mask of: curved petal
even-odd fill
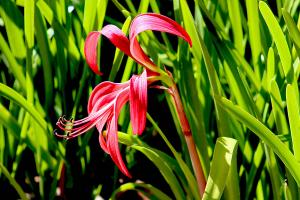
[[[116,95],[115,92],[125,88],[129,86],[129,81],[122,83],[116,83],[108,81],[104,81],[106,82],[102,82],[95,87],[92,92],[89,98],[88,103],[88,113],[92,113],[91,112],[96,102],[102,100],[104,104],[108,102],[110,102],[114,99]],[[103,98],[106,97],[105,99]]]
[[[129,96],[127,90],[122,90],[117,96],[115,100],[114,108],[114,112],[112,118],[108,121],[107,126],[108,131],[107,132],[107,149],[112,159],[121,171],[124,174],[129,177],[131,177],[131,176],[124,162],[120,153],[118,142],[118,133],[117,135],[118,127],[117,129],[118,123],[118,117],[121,110],[121,109],[128,100]]]
[[[140,134],[144,131],[146,123],[147,102],[147,73],[145,69],[144,72],[139,76],[133,76],[130,80],[130,92],[129,96],[130,108],[130,116],[132,124],[133,132],[135,134]]]
[[[99,133],[99,142],[100,146],[105,152],[109,154],[109,152],[107,148],[106,139],[107,138],[103,136],[102,131],[105,124],[110,116],[110,114],[108,114],[104,116],[101,121],[99,121],[96,125],[96,127]]]
[[[146,13],[148,14],[143,14],[139,15],[133,19],[133,20],[130,27],[130,33],[129,37],[130,43],[130,51],[135,60],[152,70],[155,66],[152,61],[151,61],[143,51],[138,42],[136,38],[138,34],[147,30],[166,32],[172,34],[173,34],[186,40],[192,47],[192,43],[191,39],[186,31],[175,21],[165,16],[159,14],[153,13]],[[154,70],[155,72],[155,67]]]
[[[107,25],[100,31],[94,31],[90,33],[86,39],[84,49],[85,57],[88,64],[93,71],[95,73],[99,75],[103,74],[99,71],[99,68],[97,62],[97,46],[99,38],[101,34],[107,38],[118,48],[122,51],[129,56],[131,56],[131,54],[129,48],[129,41],[125,34],[117,27],[113,25]]]

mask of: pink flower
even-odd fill
[[[110,154],[113,160],[118,167],[126,176],[131,177],[122,159],[118,145],[117,125],[119,113],[126,102],[130,101],[130,105],[132,124],[134,133],[141,134],[145,127],[146,122],[147,100],[147,74],[145,69],[144,72],[139,76],[134,76],[128,81],[124,83],[103,82],[96,86],[89,97],[88,106],[88,117],[74,121],[67,120],[63,117],[58,120],[57,125],[60,129],[69,132],[66,136],[57,134],[57,136],[69,139],[76,137],[96,126],[99,132],[99,142],[101,147],[106,153]],[[107,133],[105,136],[101,133],[106,123]]]
[[[145,128],[146,123],[147,101],[147,89],[148,85],[158,80],[165,81],[166,77],[169,77],[168,73],[158,67],[149,59],[140,46],[136,38],[139,33],[148,30],[162,31],[176,35],[184,39],[191,45],[191,39],[182,27],[172,20],[162,15],[151,13],[139,15],[133,19],[130,29],[129,40],[126,36],[120,29],[113,25],[107,25],[100,31],[91,32],[86,39],[84,49],[86,60],[90,67],[96,74],[101,75],[97,63],[97,45],[99,37],[102,35],[109,39],[114,45],[147,69],[140,75],[133,75],[130,80],[124,83],[103,82],[96,86],[89,97],[88,106],[88,117],[76,121],[70,120],[66,120],[63,116],[58,120],[57,125],[60,129],[66,131],[68,135],[63,135],[55,134],[59,137],[68,139],[76,137],[96,126],[99,132],[99,142],[102,149],[109,154],[118,167],[126,176],[131,177],[125,164],[124,163],[119,150],[118,141],[118,116],[123,106],[129,101],[130,107],[130,117],[134,134],[141,134]],[[107,134],[103,136],[102,131],[106,124]],[[166,83],[173,83],[172,80]]]

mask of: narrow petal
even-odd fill
[[[128,100],[128,90],[123,90],[123,91],[119,93],[115,100],[114,108],[114,112],[112,118],[108,121],[107,128],[108,128],[107,135],[107,149],[112,159],[121,171],[124,174],[129,177],[131,177],[131,176],[124,162],[120,153],[118,142],[118,133],[117,135],[118,127],[117,129],[118,121],[118,117],[121,110],[121,109]]]
[[[147,73],[145,69],[144,72],[139,76],[133,76],[130,80],[130,94],[129,98],[130,106],[130,116],[132,124],[133,132],[133,133],[137,134],[141,134],[144,130],[146,123],[147,102]]]
[[[131,54],[129,48],[129,41],[125,34],[117,27],[113,25],[107,25],[100,31],[94,31],[90,33],[86,39],[84,49],[85,57],[88,64],[93,71],[95,73],[99,75],[103,74],[99,71],[99,68],[97,62],[97,46],[99,38],[101,34],[103,35],[107,38],[118,48],[122,51],[129,56],[131,56]]]
[[[187,41],[191,46],[193,44],[192,43],[191,39],[186,31],[175,21],[165,16],[159,14],[153,13],[149,13],[145,14],[142,14],[135,17],[131,24],[130,31],[129,39],[130,41],[130,51],[133,57],[140,63],[149,68],[152,70],[154,65],[143,51],[138,42],[136,38],[139,33],[140,35],[140,33],[148,30],[166,32],[177,36],[182,38]]]
[[[95,103],[99,101],[103,101],[103,105],[113,100],[117,94],[115,92],[123,89],[129,86],[129,80],[128,82],[120,83],[115,83],[107,81],[106,81],[97,85],[93,90],[89,98],[88,105],[88,113],[90,113],[94,107]]]

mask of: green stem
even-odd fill
[[[203,195],[205,190],[206,185],[206,181],[202,168],[199,157],[197,151],[193,136],[191,131],[190,126],[185,113],[183,107],[176,84],[172,84],[174,85],[170,87],[172,94],[173,101],[180,123],[183,134],[184,134],[191,160],[194,171],[197,181],[198,185],[198,189],[202,198]]]
[[[129,16],[130,16],[130,12],[121,4],[117,1],[119,0],[112,0],[112,1],[114,4],[122,13],[126,18]]]
[[[10,174],[9,172],[4,165],[0,162],[0,169],[9,181],[11,185],[12,185],[19,195],[22,200],[26,200],[29,198],[27,198],[25,193],[22,189],[21,187],[16,181]]]

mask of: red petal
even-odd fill
[[[105,124],[110,116],[111,115],[105,115],[102,119],[102,120],[97,123],[96,126],[97,129],[99,133],[99,143],[101,148],[107,153],[109,153],[108,148],[107,150],[106,137],[104,138],[103,134],[102,133],[103,128]]]
[[[141,14],[134,18],[131,24],[130,31],[130,51],[133,57],[140,63],[147,67],[153,67],[154,64],[150,60],[145,54],[141,48],[136,38],[138,34],[147,30],[166,32],[172,34],[176,35],[182,38],[187,41],[191,46],[193,44],[192,43],[191,39],[186,31],[175,21],[165,16],[158,14],[152,13],[148,13],[146,14]]]
[[[129,98],[130,106],[130,115],[132,124],[133,132],[133,133],[137,134],[141,134],[144,130],[146,123],[147,102],[147,74],[145,69],[144,72],[139,76],[133,76],[130,80],[130,94]]]
[[[95,73],[99,75],[103,74],[99,71],[99,68],[97,62],[97,46],[99,38],[101,34],[108,38],[114,45],[122,51],[129,56],[131,56],[131,54],[129,48],[129,41],[125,34],[117,27],[113,25],[107,25],[100,31],[96,31],[89,33],[88,37],[86,39],[84,49],[85,57],[88,64],[93,71]]]
[[[121,171],[124,174],[129,177],[131,177],[131,176],[124,162],[120,153],[118,142],[118,136],[117,132],[118,130],[117,128],[118,116],[123,106],[128,100],[128,90],[126,89],[124,90],[118,94],[115,100],[114,111],[114,113],[110,121],[108,121],[107,128],[108,126],[107,139],[107,149],[110,154],[112,159]]]
[[[117,83],[106,81],[97,85],[93,90],[89,98],[88,105],[88,113],[90,113],[94,107],[97,101],[103,101],[102,104],[103,105],[110,102],[114,99],[116,95],[115,92],[125,88],[129,86],[129,82],[119,83]],[[102,106],[100,105],[99,105],[97,106]]]

